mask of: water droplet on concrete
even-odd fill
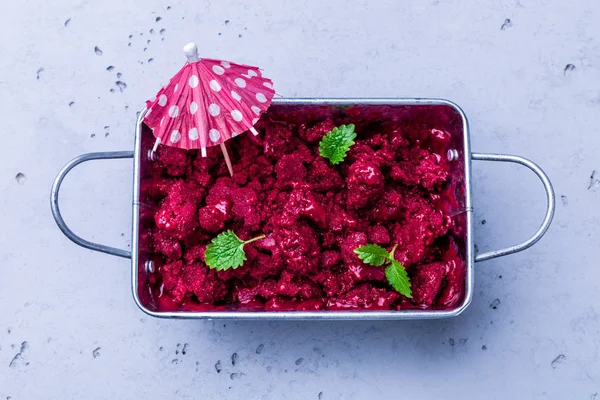
[[[26,180],[26,175],[20,172],[15,176],[16,181],[20,184],[23,185]],[[9,332],[10,334],[10,329]]]
[[[511,27],[512,27],[513,24],[511,20],[512,19],[506,18],[504,22],[501,27],[501,30],[505,30]]]
[[[562,365],[566,363],[566,356],[562,354],[560,354],[551,362],[551,366],[554,370],[555,369]]]
[[[124,82],[120,81],[116,81],[115,83],[121,92],[124,92],[127,87],[127,84]]]
[[[494,309],[494,310],[498,308],[498,307],[501,303],[502,302],[498,299],[493,300],[490,304],[490,308]]]
[[[563,73],[566,75],[572,71],[574,71],[576,69],[575,65],[571,64],[567,64],[564,69]]]
[[[595,170],[593,170],[591,176],[590,174],[588,190],[593,190],[595,191],[600,185],[600,177],[598,176],[598,172]]]

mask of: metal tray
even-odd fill
[[[164,312],[153,310],[141,283],[146,278],[146,274],[153,272],[153,264],[140,258],[139,250],[140,202],[140,183],[142,159],[150,156],[142,151],[142,123],[145,111],[140,112],[135,131],[135,146],[134,151],[88,153],[77,157],[64,166],[57,176],[53,184],[50,197],[52,214],[59,228],[71,241],[85,248],[117,256],[131,259],[133,297],[140,309],[151,316],[164,318],[231,319],[253,319],[260,320],[283,319],[327,320],[384,320],[437,319],[457,316],[464,311],[471,302],[474,284],[474,263],[512,254],[526,249],[534,244],[545,234],[551,223],[555,209],[555,195],[550,181],[541,168],[531,161],[516,155],[472,153],[470,147],[468,122],[464,112],[455,104],[447,100],[433,99],[363,99],[359,98],[337,99],[322,99],[281,99],[273,101],[273,105],[279,107],[324,106],[343,107],[356,105],[363,106],[388,106],[393,107],[446,105],[453,108],[462,120],[462,141],[448,156],[460,163],[464,177],[466,229],[465,248],[466,272],[465,293],[463,301],[455,308],[450,310],[350,311],[176,311]],[[506,162],[521,164],[535,173],[542,182],[546,192],[547,208],[542,224],[529,239],[519,244],[502,249],[488,252],[475,256],[472,235],[471,166],[472,160]],[[92,160],[117,159],[133,158],[133,199],[132,252],[88,241],[78,236],[67,226],[60,212],[58,200],[59,192],[63,180],[70,170],[81,163]]]

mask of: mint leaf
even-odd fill
[[[412,298],[411,285],[410,280],[404,267],[401,263],[396,260],[392,260],[391,264],[386,268],[385,273],[387,279],[391,286],[397,291],[401,294],[409,298]]]
[[[238,238],[233,231],[229,230],[220,234],[212,240],[210,244],[207,247],[205,253],[205,261],[209,268],[218,270],[219,271],[231,268],[236,268],[242,265],[246,258],[244,251],[243,252],[244,241]]]
[[[390,255],[387,250],[380,246],[372,244],[368,244],[355,249],[354,251],[363,262],[375,266],[380,266],[389,261]]]
[[[398,246],[397,244],[393,246],[391,252],[389,252],[380,246],[372,244],[368,244],[355,249],[354,251],[363,262],[375,266],[387,265],[385,272],[386,277],[390,285],[401,294],[409,298],[412,298],[411,286],[410,279],[404,267],[401,263],[394,259],[394,253]]]
[[[344,160],[347,152],[351,146],[355,144],[354,140],[357,136],[354,130],[354,124],[347,125],[342,125],[335,128],[324,136],[319,145],[319,151],[321,156],[330,160],[331,164],[337,164]]]
[[[243,249],[244,245],[253,241],[261,239],[265,237],[265,234],[246,241],[240,240],[233,231],[229,230],[216,236],[207,247],[204,255],[206,264],[212,269],[219,271],[227,270],[231,268],[235,269],[242,265],[247,258]]]

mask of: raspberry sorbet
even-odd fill
[[[198,151],[159,146],[153,160],[143,160],[140,196],[140,264],[151,259],[155,264],[154,273],[147,273],[140,267],[140,291],[149,307],[159,311],[184,310],[359,310],[452,309],[460,305],[465,292],[465,264],[464,165],[459,161],[449,162],[446,155],[449,149],[461,148],[463,122],[455,109],[449,106],[295,106],[273,105],[257,124],[258,137],[247,132],[227,142],[235,174],[230,177],[218,146],[209,148],[207,158],[201,157]],[[203,258],[206,247],[217,234],[230,229],[244,240],[265,234],[266,238],[247,244],[244,249],[247,259],[241,267],[224,271],[209,270]],[[354,253],[354,249],[369,243],[390,249],[397,244],[394,257],[405,266],[412,283],[412,300],[402,296],[387,283],[383,267],[366,266]],[[355,124],[357,136],[344,161],[334,166],[319,154],[319,142],[333,127],[349,123]],[[141,147],[146,151],[152,146],[152,134],[146,128]]]

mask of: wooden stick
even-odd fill
[[[156,152],[158,146],[161,142],[160,138],[156,138],[156,140],[153,147],[152,151],[155,152]]]
[[[231,162],[225,143],[221,143],[220,146],[224,156],[230,175],[233,176],[233,171]]]

